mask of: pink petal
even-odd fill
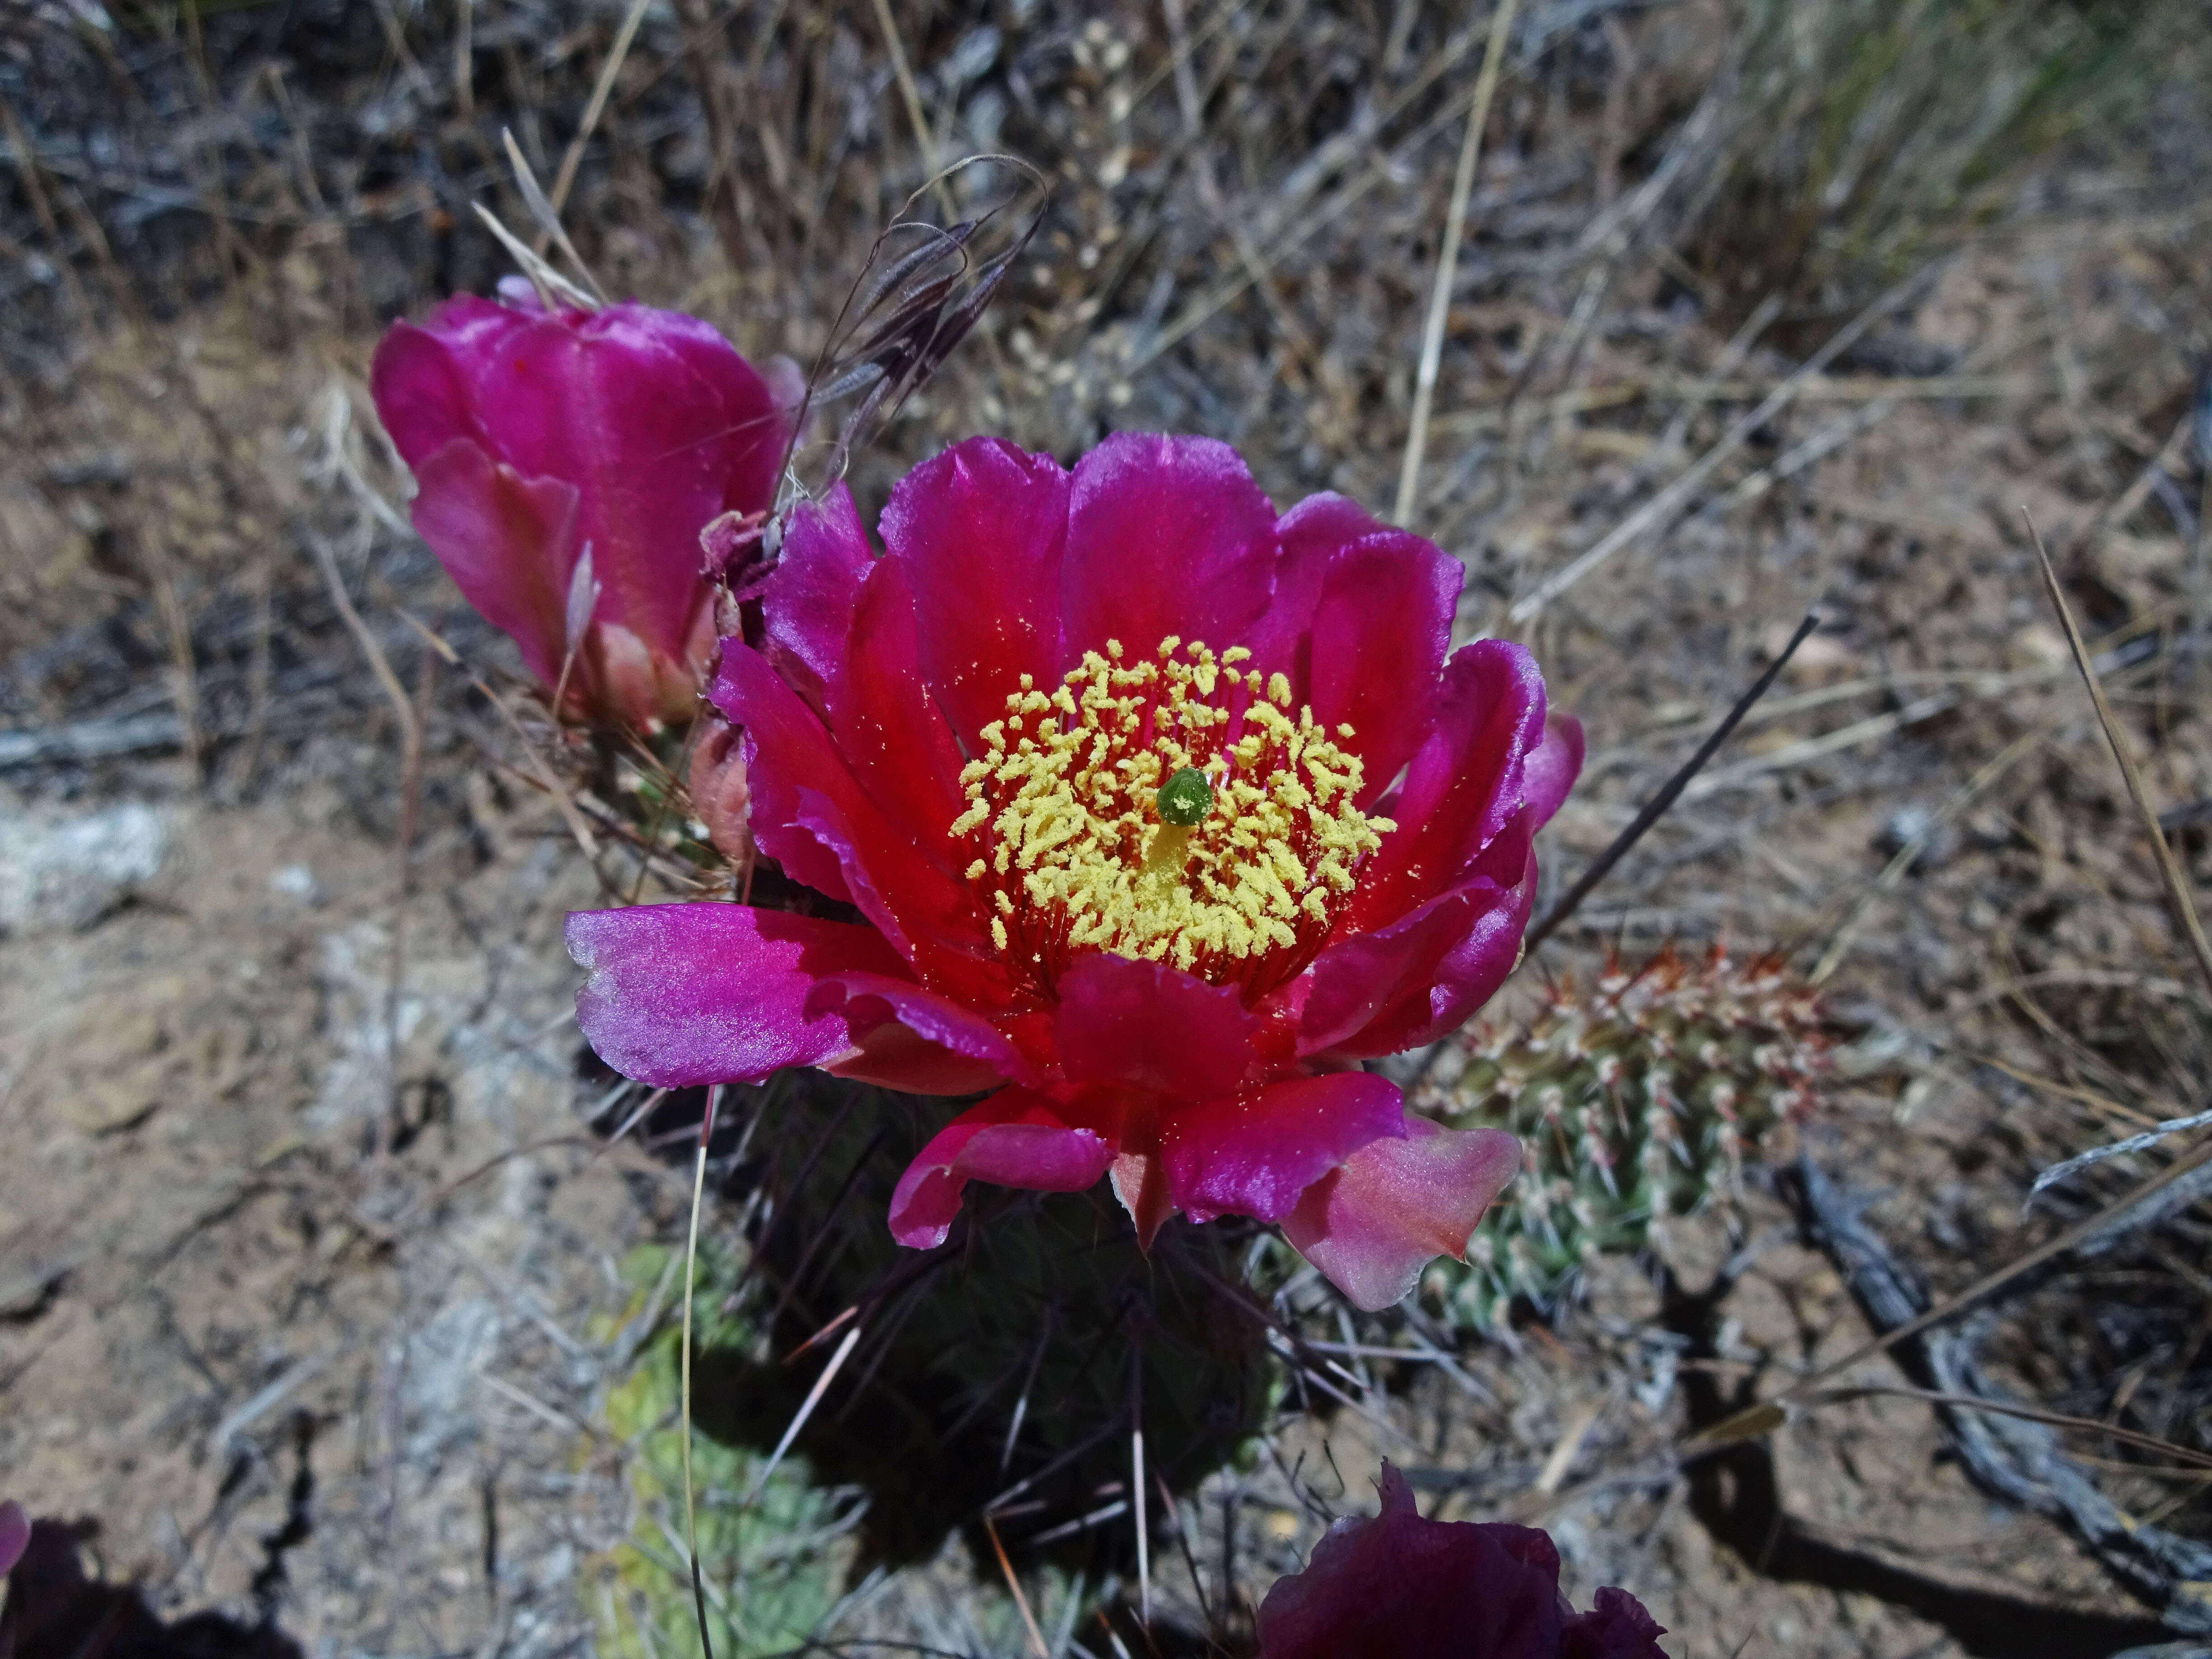
[[[1392,1305],[1413,1290],[1428,1263],[1441,1254],[1463,1260],[1467,1242],[1485,1210],[1519,1169],[1520,1146],[1512,1135],[1498,1130],[1450,1131],[1409,1114],[1405,1139],[1373,1140],[1309,1189],[1282,1224],[1285,1236],[1358,1307],[1373,1312]]]
[[[410,513],[413,524],[470,604],[493,625],[514,638],[530,672],[549,688],[557,683],[566,652],[565,598],[583,545],[577,533],[577,490],[568,483],[545,477],[526,478],[465,437],[456,437],[413,463],[419,489]]]
[[[370,386],[379,418],[404,461],[411,468],[454,439],[465,438],[490,451],[496,444],[480,416],[470,378],[462,373],[461,361],[497,349],[498,343],[530,319],[523,310],[464,295],[441,306],[422,326],[396,323],[378,346],[372,362]]]
[[[1079,958],[1060,979],[1056,1032],[1063,1070],[1071,1084],[1111,1083],[1190,1101],[1234,1092],[1252,1056],[1252,1036],[1258,1024],[1231,988],[1215,987],[1163,964],[1094,953]]]
[[[763,636],[761,649],[783,678],[819,713],[826,705],[824,686],[836,677],[843,661],[861,582],[875,562],[848,488],[841,481],[818,502],[802,502],[793,511],[775,567],[766,581],[763,596]]]
[[[1117,639],[1131,657],[1150,657],[1167,635],[1203,641],[1218,652],[1244,641],[1266,610],[1273,590],[1278,550],[1273,509],[1233,448],[1212,439],[1115,433],[1079,460],[1073,475],[1061,599],[1065,664]]]
[[[717,331],[696,319],[627,303],[594,313],[514,308],[466,298],[441,308],[422,328],[396,328],[380,351],[371,377],[380,414],[410,465],[456,436],[466,436],[526,478],[554,478],[576,487],[578,542],[591,544],[603,591],[598,617],[629,628],[659,657],[680,657],[707,594],[699,576],[699,531],[724,510],[750,512],[770,505],[788,422],[765,383]]]
[[[1462,883],[1471,865],[1522,805],[1525,759],[1544,730],[1545,699],[1542,678],[1525,648],[1489,639],[1463,647],[1445,665],[1437,722],[1410,762],[1403,787],[1379,805],[1398,826],[1369,861],[1343,926],[1356,932],[1383,927],[1425,900]]]
[[[1322,583],[1333,558],[1339,551],[1362,538],[1389,529],[1357,502],[1331,491],[1303,498],[1279,518],[1276,528],[1280,553],[1273,597],[1246,642],[1254,653],[1255,667],[1264,672],[1283,672],[1291,678],[1296,702],[1305,702],[1310,695],[1310,639]]]
[[[599,1057],[624,1075],[661,1087],[759,1079],[784,1066],[815,1065],[853,1051],[856,1039],[842,992],[819,995],[823,980],[854,970],[897,977],[904,969],[897,957],[872,928],[731,904],[690,902],[573,913],[564,935],[570,954],[590,975],[578,998],[578,1023]]]
[[[750,825],[757,845],[795,879],[836,900],[854,902],[846,883],[841,848],[826,844],[799,824],[799,789],[804,782],[829,783],[844,771],[818,719],[758,653],[735,639],[724,642],[719,672],[709,698],[744,735],[744,762],[751,799]],[[855,793],[847,775],[838,794]]]
[[[1571,715],[1554,711],[1547,716],[1543,739],[1529,754],[1524,765],[1523,793],[1533,817],[1532,829],[1540,829],[1552,819],[1577,778],[1584,761],[1585,740],[1581,721]]]
[[[956,1118],[928,1143],[900,1178],[889,1209],[891,1231],[899,1244],[930,1249],[944,1243],[969,1180],[1042,1191],[1078,1191],[1095,1184],[1112,1162],[1112,1152],[1093,1130],[1067,1127],[1045,1097],[1012,1086]]]
[[[1068,477],[1051,456],[1030,454],[999,438],[980,437],[963,441],[911,472],[895,488],[880,523],[889,556],[904,570],[914,597],[925,674],[955,732],[971,744],[981,726],[1002,717],[1024,672],[1048,690],[1060,674],[1059,599],[1068,526]]]
[[[1186,1106],[1174,1112],[1162,1130],[1162,1155],[1175,1204],[1199,1223],[1231,1212],[1279,1222],[1297,1205],[1304,1191],[1373,1140],[1407,1134],[1401,1091],[1389,1079],[1361,1071],[1288,1080]]]

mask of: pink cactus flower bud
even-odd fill
[[[1316,1547],[1304,1571],[1279,1578],[1263,1599],[1258,1615],[1260,1659],[1666,1659],[1656,1639],[1663,1631],[1635,1598],[1617,1589],[1600,1589],[1589,1613],[1574,1613],[1559,1590],[1559,1557],[1550,1536],[1540,1529],[1501,1523],[1439,1522],[1421,1518],[1405,1477],[1386,1462],[1382,1476],[1380,1514],[1338,1521]]]
[[[715,648],[712,587],[702,569],[701,532],[724,513],[754,514],[770,507],[796,402],[795,369],[771,365],[772,386],[708,323],[628,302],[595,313],[460,296],[439,307],[423,325],[396,324],[378,347],[370,377],[378,414],[418,483],[412,521],[471,604],[519,644],[525,662],[570,719],[642,729],[690,720]]]
[[[706,827],[712,843],[734,864],[744,867],[753,860],[753,844],[748,823],[750,793],[741,744],[742,732],[717,714],[709,714],[696,738],[689,770],[688,787],[694,812]]]

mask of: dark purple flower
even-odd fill
[[[593,313],[460,296],[439,307],[423,325],[396,324],[377,349],[370,381],[379,415],[419,484],[412,520],[471,605],[517,641],[528,668],[549,688],[560,687],[563,711],[591,721],[640,727],[690,719],[715,647],[711,587],[702,573],[702,532],[723,513],[756,514],[772,505],[795,389],[771,386],[708,323],[628,302]]]
[[[573,915],[569,949],[590,973],[578,1018],[603,1058],[655,1086],[750,1079],[798,1064],[926,1094],[994,1093],[944,1127],[898,1184],[890,1222],[902,1243],[942,1243],[970,1182],[1071,1191],[1110,1176],[1146,1239],[1172,1212],[1272,1221],[1359,1306],[1388,1306],[1437,1254],[1461,1255],[1481,1212],[1519,1165],[1516,1142],[1498,1130],[1449,1132],[1407,1113],[1399,1087],[1358,1062],[1432,1042],[1479,1009],[1515,966],[1534,888],[1532,838],[1574,781],[1583,747],[1572,720],[1547,720],[1541,675],[1521,647],[1481,640],[1446,656],[1462,569],[1439,549],[1329,495],[1278,514],[1229,447],[1206,439],[1116,434],[1068,471],[994,438],[969,439],[908,475],[884,514],[878,557],[843,486],[794,514],[763,592],[758,645],[726,640],[714,701],[741,730],[753,841],[787,875],[856,911],[857,923],[715,902],[644,907]]]
[[[1340,1519],[1316,1545],[1304,1571],[1279,1578],[1263,1600],[1257,1619],[1261,1659],[1666,1659],[1656,1639],[1663,1631],[1633,1597],[1617,1589],[1601,1589],[1589,1613],[1573,1613],[1559,1591],[1559,1558],[1550,1537],[1540,1529],[1501,1523],[1441,1522],[1423,1519],[1403,1476],[1386,1462],[1380,1483],[1381,1509],[1376,1517]]]
[[[0,1577],[4,1577],[22,1556],[30,1540],[31,1532],[30,1522],[20,1504],[11,1500],[0,1504]]]

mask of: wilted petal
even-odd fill
[[[710,842],[734,863],[743,864],[751,858],[753,850],[748,823],[750,796],[742,755],[741,732],[716,714],[706,720],[704,735],[696,738],[688,771],[687,788],[694,813],[707,830]]]
[[[1162,1158],[1174,1203],[1198,1223],[1233,1212],[1273,1223],[1288,1215],[1306,1189],[1371,1141],[1407,1133],[1401,1091],[1389,1079],[1361,1071],[1283,1081],[1175,1109],[1162,1130]]]
[[[1261,1659],[1558,1659],[1563,1612],[1558,1586],[1559,1559],[1548,1536],[1540,1530],[1499,1523],[1439,1522],[1422,1519],[1403,1476],[1385,1462],[1378,1516],[1338,1520],[1316,1546],[1304,1571],[1279,1578],[1265,1596],[1257,1618]]]
[[[1116,639],[1132,657],[1149,657],[1167,635],[1201,641],[1218,651],[1243,641],[1265,611],[1273,589],[1278,550],[1274,510],[1234,449],[1213,439],[1127,433],[1111,434],[1079,462],[1073,475],[1061,596],[1063,669]]]
[[[1656,1638],[1666,1632],[1636,1598],[1619,1588],[1607,1587],[1595,1591],[1591,1611],[1571,1616],[1565,1621],[1559,1650],[1560,1659],[1667,1659]]]
[[[1426,1265],[1440,1255],[1463,1259],[1467,1242],[1484,1212],[1519,1168],[1519,1145],[1513,1136],[1498,1129],[1449,1131],[1420,1117],[1407,1115],[1406,1138],[1373,1140],[1307,1190],[1283,1224],[1283,1232],[1355,1305],[1370,1312],[1391,1306],[1412,1291]]]
[[[817,994],[823,980],[857,970],[897,977],[903,965],[874,929],[733,904],[692,902],[571,913],[565,934],[569,953],[590,976],[578,998],[578,1022],[596,1053],[623,1074],[659,1087],[758,1080],[783,1066],[815,1065],[853,1053],[857,1043],[842,991],[825,999]]]
[[[30,1522],[26,1513],[17,1503],[11,1500],[0,1504],[0,1577],[4,1577],[22,1556],[30,1540]]]
[[[1078,1191],[1096,1183],[1112,1163],[1112,1151],[1095,1132],[1065,1124],[1047,1098],[1012,1086],[957,1117],[929,1142],[906,1170],[894,1192],[890,1212],[890,1228],[898,1243],[931,1249],[944,1242],[969,1180],[1043,1191]]]

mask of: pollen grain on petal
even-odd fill
[[[1343,746],[1304,708],[1293,717],[1289,679],[1238,670],[1251,654],[1241,647],[1217,655],[1201,642],[1169,636],[1149,658],[1126,654],[1116,640],[1085,657],[1049,695],[1028,683],[1007,698],[1005,717],[981,730],[982,750],[960,775],[968,806],[950,828],[971,854],[966,872],[1011,967],[1045,996],[1076,953],[1096,951],[1164,963],[1255,998],[1302,970],[1320,947],[1355,885],[1358,868],[1395,825],[1358,809],[1363,762]]]

